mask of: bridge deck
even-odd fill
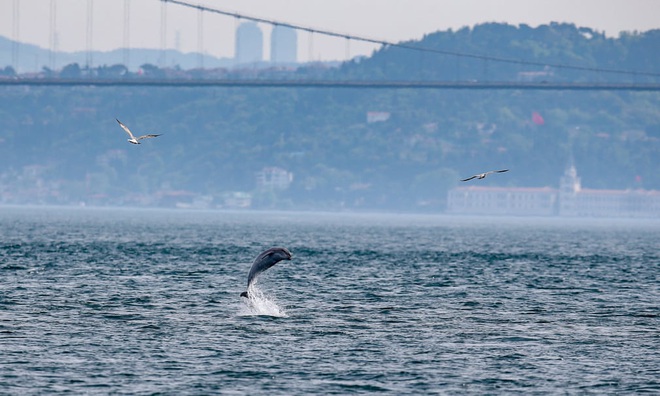
[[[480,90],[494,89],[501,90],[606,90],[629,91],[660,91],[660,83],[593,83],[583,82],[579,83],[561,82],[485,82],[477,81],[473,82],[465,81],[357,81],[306,80],[226,79],[163,79],[141,78],[115,79],[97,79],[89,78],[73,79],[51,78],[0,78],[0,86],[139,86],[188,87],[251,87],[274,88],[347,88],[390,89],[457,89]]]

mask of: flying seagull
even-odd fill
[[[462,179],[463,182],[471,180],[476,178],[479,179],[483,179],[488,175],[494,173],[501,173],[509,171],[507,170],[509,169],[505,169],[501,170],[496,170],[485,172],[486,173],[477,174],[465,179]]]
[[[116,120],[124,131],[131,137],[127,141],[133,144],[140,144],[140,140],[148,138],[152,138],[160,136],[160,134],[149,134],[140,136],[136,138],[135,137],[132,133],[127,126],[125,126],[122,122],[117,119]]]
[[[259,274],[271,267],[280,261],[285,260],[291,260],[292,256],[288,249],[281,247],[275,247],[266,250],[258,255],[254,261],[249,272],[247,285],[248,291],[243,292],[239,295],[242,297],[250,298],[248,292],[251,286]]]

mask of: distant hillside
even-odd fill
[[[506,24],[488,23],[458,30],[440,31],[426,35],[422,40],[403,43],[407,46],[432,49],[438,53],[416,51],[395,47],[385,47],[360,63],[347,63],[341,75],[368,78],[439,80],[517,81],[521,80],[550,81],[659,81],[660,57],[660,29],[637,33],[625,33],[616,38],[608,38],[604,34],[588,28],[567,24],[554,23],[533,28],[526,25],[515,26]],[[590,68],[612,70],[630,70],[657,74],[654,78],[643,74],[633,75],[589,71]],[[521,63],[512,63],[484,60],[482,56],[517,61]],[[453,56],[446,53],[460,53],[473,56],[463,57]],[[582,69],[555,67],[551,65],[577,66]],[[542,65],[527,65],[525,61],[537,63]]]
[[[50,67],[51,59],[50,50],[29,44],[18,43],[18,72],[34,72],[41,71],[43,67]],[[162,53],[159,49],[144,49],[130,48],[128,52],[130,70],[135,71],[141,64],[160,64]],[[171,66],[178,66],[183,69],[191,69],[199,67],[199,53],[183,53],[173,50],[165,50],[166,65]],[[92,66],[124,64],[124,49],[119,49],[106,52],[91,51]],[[68,64],[77,63],[84,66],[87,62],[87,52],[82,50],[77,52],[55,52],[53,58],[55,65],[54,69],[59,69]],[[0,36],[0,68],[12,64],[13,56],[14,41],[4,37]],[[204,67],[210,68],[223,67],[233,67],[234,61],[230,58],[219,58],[208,55],[204,55],[203,61]]]
[[[510,172],[477,182],[481,185],[556,187],[567,164],[573,159],[585,188],[660,189],[660,94],[656,92],[572,91],[497,91],[350,89],[53,87],[1,87],[0,102],[0,202],[81,202],[118,205],[169,205],[178,200],[218,203],[229,197],[236,201],[252,193],[252,207],[263,208],[442,211],[448,189],[460,184],[459,178],[490,169],[509,168]],[[539,62],[660,73],[659,30],[607,38],[589,29],[560,24],[532,27],[488,24],[469,29],[433,33],[409,45]],[[397,48],[382,48],[371,57],[347,63],[338,68],[300,67],[287,78],[326,78],[512,80],[529,78],[565,81],[657,80],[657,76],[594,74],[586,70],[507,64],[413,52]],[[118,118],[139,133],[163,133],[139,146],[130,145],[114,118]]]

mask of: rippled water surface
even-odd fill
[[[98,394],[367,394],[599,393],[660,393],[660,222],[537,219],[461,218],[439,216],[197,212],[0,207],[0,393],[19,394],[93,393]],[[273,246],[286,246],[294,255],[293,261],[281,262],[263,274],[258,283],[261,299],[250,301],[240,298],[251,262],[260,251]]]

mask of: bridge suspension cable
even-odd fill
[[[159,1],[196,9],[207,12],[214,13],[255,22],[265,23],[276,26],[282,26],[311,33],[317,33],[323,35],[376,44],[386,47],[395,47],[410,50],[452,56],[505,63],[531,66],[550,67],[561,69],[575,70],[602,73],[610,73],[617,74],[660,77],[660,73],[641,71],[613,69],[574,65],[533,61],[459,52],[422,47],[401,43],[395,43],[389,41],[342,33],[263,18],[251,16],[244,14],[190,3],[178,0],[161,0]]]
[[[123,63],[126,67],[130,67],[130,13],[130,4],[129,0],[124,0],[124,4],[123,27]]]
[[[92,68],[93,64],[93,13],[93,5],[94,0],[88,0],[87,3],[86,33],[86,62],[88,68]]]
[[[20,31],[20,13],[19,2],[18,0],[14,0],[13,4],[12,35],[12,64],[18,70],[20,69],[18,64],[19,62],[19,58],[20,48],[19,43],[20,39],[19,35]]]

